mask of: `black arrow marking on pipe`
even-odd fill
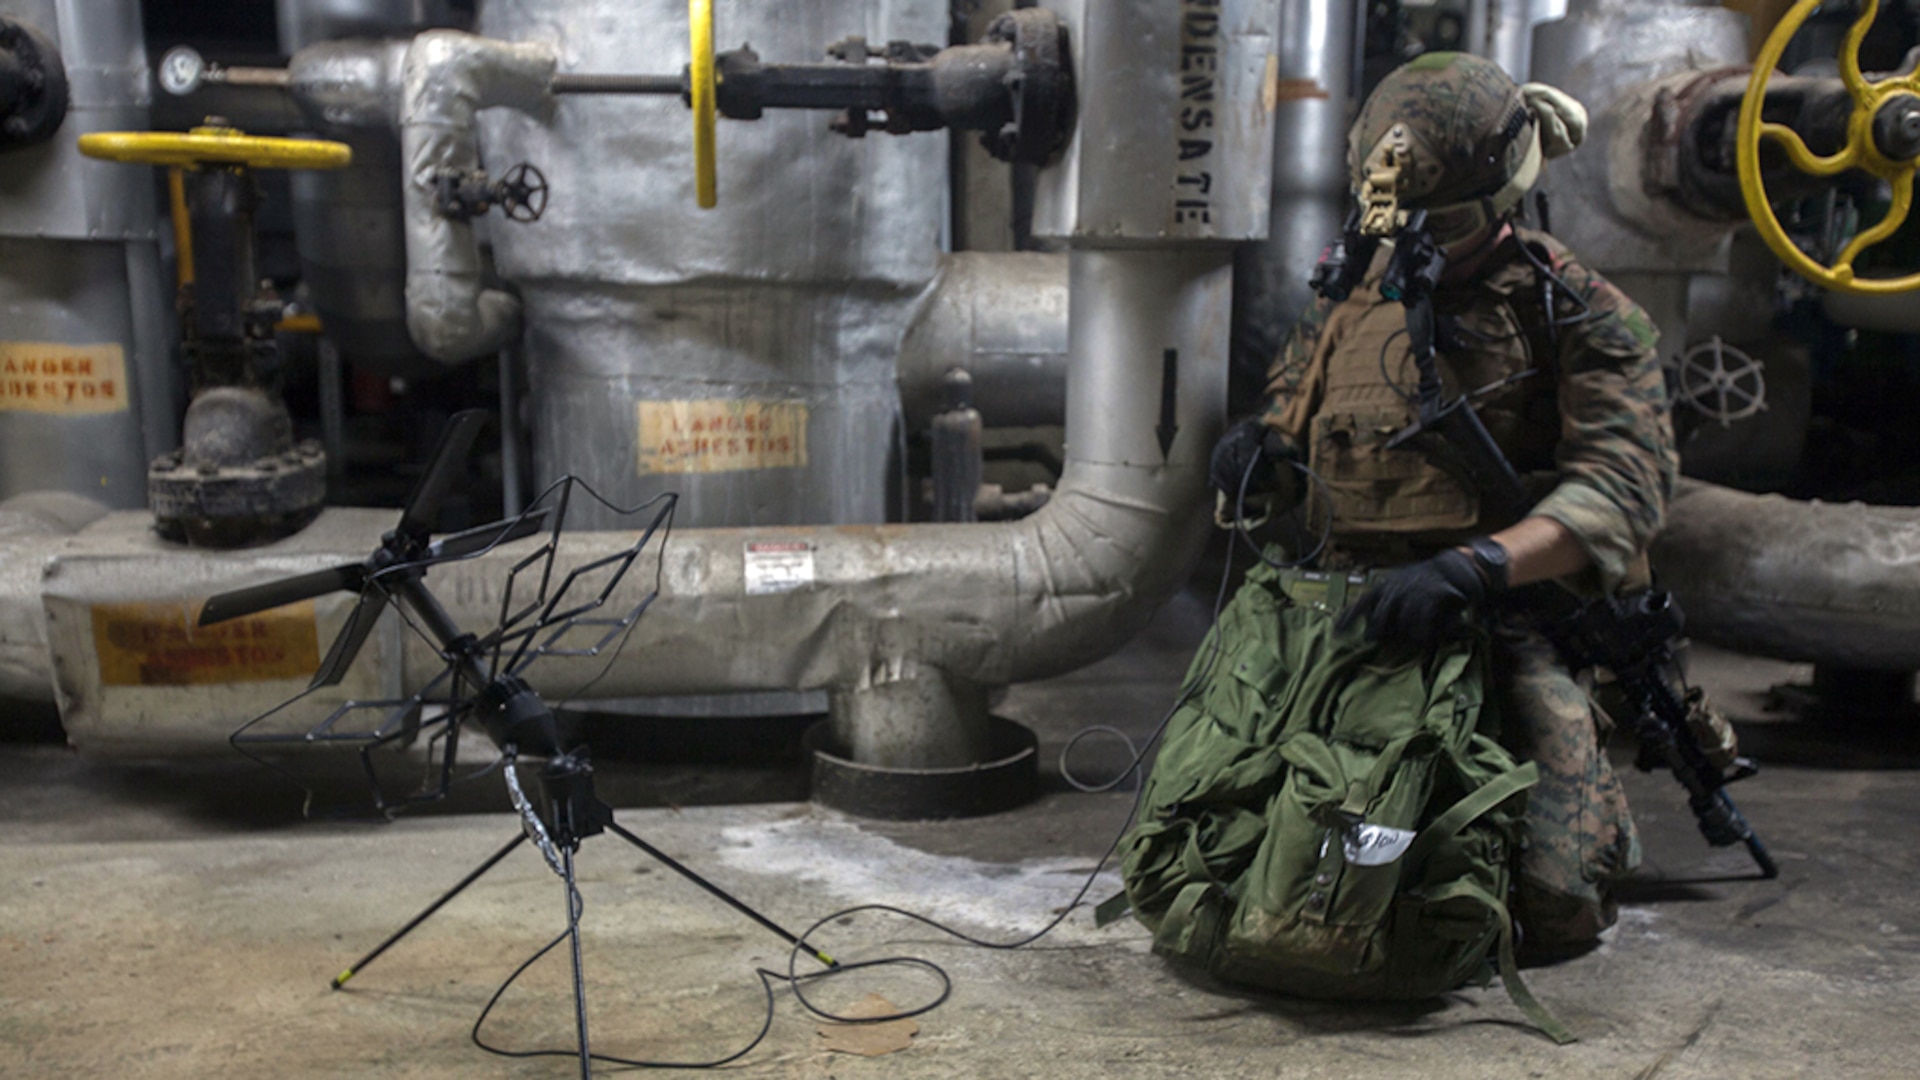
[[[1178,349],[1169,348],[1163,351],[1163,370],[1160,400],[1160,421],[1155,429],[1163,456],[1163,463],[1167,459],[1178,432],[1176,421],[1178,369]]]

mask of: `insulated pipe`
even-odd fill
[[[1307,282],[1322,249],[1341,234],[1350,187],[1346,167],[1346,134],[1351,115],[1356,7],[1342,0],[1286,0],[1281,5],[1276,50],[1273,120],[1274,157],[1279,166],[1272,169],[1270,228],[1265,241],[1244,246],[1236,257],[1233,346],[1236,394],[1254,397],[1288,332],[1314,299]]]
[[[54,688],[48,650],[46,616],[38,600],[44,567],[64,540],[109,512],[107,506],[67,492],[47,491],[16,496],[0,502],[0,697],[52,702]]]
[[[1134,635],[1185,579],[1210,527],[1205,479],[1208,450],[1222,428],[1231,248],[1212,246],[1075,252],[1069,256],[1071,301],[1066,473],[1054,500],[1026,519],[996,524],[715,529],[678,532],[637,562],[607,606],[613,612],[635,604],[658,579],[661,594],[614,656],[547,658],[528,672],[536,687],[553,698],[625,697],[827,688],[841,736],[861,763],[897,767],[946,767],[980,760],[988,689],[1069,671],[1104,655]],[[99,685],[96,633],[86,630],[99,605],[197,599],[213,592],[363,556],[391,520],[367,511],[331,510],[301,535],[248,551],[211,554],[164,544],[151,536],[143,515],[115,514],[73,537],[15,532],[0,548],[0,694],[43,699],[57,682],[70,733],[81,746],[179,752],[217,749],[235,727],[281,702],[286,683],[239,681],[212,689]],[[515,550],[434,568],[426,579],[461,627],[482,631],[496,620],[507,570],[532,540]],[[398,665],[381,658],[378,635],[360,664],[396,673],[395,688],[416,689],[441,671],[441,660],[422,641],[410,640]],[[635,533],[608,531],[566,535],[558,575],[631,546]],[[752,553],[764,544],[803,544],[811,569],[771,587]],[[50,648],[44,608],[67,627]],[[1164,452],[1156,428],[1174,429]],[[330,633],[341,613],[321,616]]]
[[[1674,591],[1686,615],[1688,635],[1739,650],[1784,659],[1839,667],[1912,671],[1920,664],[1920,509],[1794,500],[1775,495],[1754,495],[1695,481],[1682,481],[1670,506],[1669,525],[1655,541],[1651,557],[1663,583]]]
[[[1064,420],[1068,337],[1068,256],[1033,252],[957,252],[943,258],[940,272],[903,340],[896,367],[902,407],[910,431],[925,431],[942,406],[943,380],[949,368],[961,367],[973,377],[972,401],[988,427],[1053,426]]]
[[[519,333],[520,304],[509,292],[484,287],[482,259],[473,224],[443,216],[436,206],[435,178],[442,173],[480,168],[473,123],[478,110],[505,106],[538,117],[552,104],[548,88],[557,65],[557,50],[545,44],[509,43],[449,30],[431,30],[414,37],[406,53],[400,116],[407,260],[407,321],[410,334],[423,353],[450,365],[497,351]]]
[[[1052,501],[1025,520],[995,524],[696,530],[671,537],[660,576],[662,592],[592,692],[613,697],[828,688],[837,733],[861,763],[899,767],[946,767],[980,760],[986,734],[985,689],[1066,672],[1104,655],[1130,638],[1185,579],[1209,529],[1204,480],[1208,450],[1222,427],[1231,249],[1217,246],[1179,250],[1076,251],[1069,256],[1071,291],[1066,473]],[[463,625],[483,625],[495,616],[502,560],[488,559],[437,568],[430,579]],[[752,550],[767,545],[804,544],[812,564],[808,580],[779,593],[756,581]],[[554,659],[535,666],[534,683],[546,692],[563,693],[602,670],[604,659]],[[577,566],[631,544],[629,533],[602,532],[573,537],[568,561]],[[630,573],[613,605],[634,602],[656,575],[651,555]],[[416,643],[405,662],[409,684],[437,670],[432,653]],[[1177,434],[1164,454],[1155,434],[1168,405]],[[1175,353],[1172,384],[1165,383],[1168,351]]]

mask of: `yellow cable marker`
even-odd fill
[[[1920,288],[1920,273],[1891,278],[1856,278],[1852,262],[1866,248],[1886,239],[1904,222],[1911,208],[1916,161],[1890,161],[1873,142],[1872,129],[1875,113],[1891,96],[1916,92],[1914,76],[1869,82],[1860,71],[1858,50],[1877,14],[1879,0],[1868,0],[1847,35],[1839,59],[1841,76],[1855,104],[1848,122],[1848,142],[1839,152],[1825,156],[1815,155],[1793,129],[1760,119],[1767,83],[1794,34],[1820,4],[1820,0],[1800,0],[1778,22],[1757,56],[1740,109],[1737,131],[1737,177],[1750,217],[1763,240],[1784,263],[1811,281],[1838,292],[1858,294],[1895,294]],[[1829,268],[1813,260],[1788,238],[1767,200],[1758,160],[1761,136],[1777,140],[1794,167],[1816,176],[1832,176],[1856,167],[1890,183],[1892,199],[1884,218],[1852,239]]]
[[[116,161],[180,167],[229,164],[257,168],[324,169],[340,168],[352,163],[351,147],[336,141],[250,136],[230,128],[199,127],[189,132],[103,132],[80,135],[78,142],[80,151],[87,156]]]
[[[717,205],[716,129],[716,83],[713,41],[713,0],[689,0],[691,58],[689,72],[697,201],[702,209],[711,209]]]

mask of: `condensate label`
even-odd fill
[[[795,591],[812,585],[815,579],[813,549],[806,542],[751,542],[745,546],[744,565],[745,592],[749,595],[766,595]]]
[[[121,412],[129,408],[124,348],[118,343],[75,345],[53,343],[0,341],[0,411],[33,412],[61,415],[76,415]]]
[[[1223,44],[1223,29],[1218,0],[1181,0],[1179,82],[1180,89],[1176,136],[1179,166],[1176,171],[1171,219],[1175,226],[1187,226],[1186,232],[1205,232],[1213,224],[1215,151],[1218,135]]]
[[[638,401],[638,470],[641,474],[700,473],[803,467],[807,464],[806,434],[809,411],[803,402],[741,399],[700,399],[679,401]]]
[[[319,665],[318,635],[313,601],[306,601],[204,627],[195,626],[200,605],[197,601],[104,604],[92,606],[93,631],[102,684],[114,686],[176,686],[252,682],[310,678]]]

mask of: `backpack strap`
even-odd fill
[[[1576,1040],[1576,1036],[1535,998],[1518,973],[1514,954],[1512,917],[1504,903],[1471,881],[1455,880],[1420,898],[1423,905],[1431,905],[1462,898],[1483,908],[1492,915],[1498,930],[1498,969],[1510,998],[1533,1025],[1561,1046]],[[1422,830],[1404,857],[1409,868],[1417,867],[1439,844],[1508,799],[1538,784],[1539,774],[1538,764],[1530,761],[1490,781],[1461,799]]]
[[[1488,782],[1462,798],[1421,830],[1404,857],[1409,867],[1418,867],[1438,845],[1459,832],[1464,827],[1508,799],[1536,785],[1540,779],[1537,763],[1528,762]]]
[[[1534,996],[1519,975],[1514,953],[1512,917],[1505,905],[1479,886],[1466,881],[1455,881],[1434,891],[1426,900],[1431,903],[1452,899],[1463,899],[1482,906],[1493,916],[1498,928],[1499,974],[1510,998],[1533,1025],[1559,1045],[1567,1045],[1578,1038]]]

